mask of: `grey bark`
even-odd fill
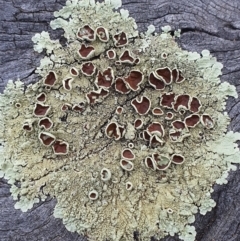
[[[173,29],[183,29],[179,44],[185,49],[199,52],[204,49],[208,49],[224,65],[222,81],[227,81],[236,86],[238,92],[240,95],[240,67],[239,63],[240,57],[240,0],[141,0],[137,1],[129,0],[123,0],[123,5],[136,20],[140,31],[146,31],[148,25],[154,24],[159,32],[162,25],[171,25]],[[65,0],[0,0],[0,90],[2,91],[8,80],[19,78],[27,83],[37,81],[38,77],[34,72],[42,56],[33,51],[33,45],[31,39],[34,34],[43,31],[50,31],[53,38],[61,38],[62,31],[51,31],[49,23],[53,18],[53,12],[59,9],[65,4]],[[10,187],[4,179],[0,179],[0,241],[7,241],[71,241],[80,241],[87,240],[76,233],[71,233],[66,230],[60,219],[56,219],[52,216],[56,200],[51,198],[42,203],[34,205],[34,208],[26,213],[14,209],[14,203],[9,191]],[[197,214],[195,225],[198,234],[195,241],[240,241],[240,171],[239,166],[237,171],[230,173],[228,184],[221,186],[215,185],[213,197],[217,204],[215,208],[204,216]],[[230,98],[227,102],[227,110],[232,120],[229,129],[240,132],[240,103],[239,99]],[[163,238],[162,241],[176,241],[180,239],[176,236]]]

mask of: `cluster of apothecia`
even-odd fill
[[[179,95],[171,91],[166,91],[166,86],[179,85],[186,80],[185,79],[180,69],[164,66],[158,67],[145,76],[137,67],[141,61],[138,55],[125,47],[130,43],[126,32],[119,32],[112,36],[109,33],[107,29],[101,26],[94,29],[88,25],[84,25],[77,31],[77,38],[80,43],[78,53],[81,63],[81,68],[70,67],[69,72],[69,76],[61,80],[54,70],[49,71],[43,81],[45,88],[49,90],[59,81],[62,81],[62,87],[67,91],[71,92],[74,78],[83,75],[95,84],[95,89],[87,93],[85,97],[86,101],[78,104],[65,103],[61,108],[61,112],[72,111],[80,113],[84,112],[86,105],[92,106],[103,101],[112,91],[121,95],[126,95],[132,92],[138,91],[147,84],[154,90],[159,91],[159,101],[158,106],[152,106],[150,98],[146,95],[137,96],[131,100],[131,106],[136,114],[136,119],[132,124],[137,131],[137,138],[145,142],[149,148],[154,148],[157,146],[162,146],[168,141],[175,143],[181,142],[186,138],[190,136],[190,129],[195,127],[200,123],[206,128],[211,129],[214,125],[214,121],[210,115],[206,114],[198,114],[202,106],[200,99],[195,96],[190,96],[188,93]],[[46,104],[47,96],[45,92],[41,92],[37,97],[33,113],[34,116],[39,118],[38,127],[44,130],[39,133],[38,137],[41,144],[47,147],[52,147],[54,154],[59,155],[67,155],[69,151],[69,143],[51,134],[51,129],[54,124],[48,114],[52,106]],[[167,169],[171,163],[178,164],[182,164],[185,160],[184,156],[180,154],[174,154],[170,156],[166,156],[159,153],[152,153],[143,160],[146,168],[158,171],[162,171]],[[91,43],[95,41],[99,41],[103,43],[112,42],[111,48],[106,50],[103,55],[112,64],[101,72],[91,60],[95,57],[95,47]],[[105,125],[105,137],[118,141],[124,140],[126,130],[124,126],[115,121],[111,121]],[[134,170],[134,165],[135,155],[133,151],[134,143],[130,143],[128,148],[124,148],[121,153],[121,159],[119,164],[121,168],[128,172]],[[152,123],[146,125],[141,117],[149,114],[155,117],[163,116],[166,121],[171,128],[167,128],[163,123],[154,120]],[[103,182],[111,180],[111,170],[104,168],[100,171],[100,176]],[[115,69],[123,65],[130,67],[131,69],[125,76],[119,75]],[[97,191],[94,190],[89,193],[90,200],[95,200],[99,197]],[[27,133],[33,130],[31,123],[25,122],[23,128]],[[115,113],[120,116],[125,110],[122,106],[118,106]],[[126,183],[126,190],[132,190],[132,183]],[[167,53],[162,53],[161,58],[167,58]],[[120,55],[116,49],[120,50],[123,46],[124,48]]]

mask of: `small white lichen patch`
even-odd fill
[[[135,20],[130,17],[127,10],[113,11],[121,6],[121,0],[106,0],[102,3],[91,0],[68,0],[63,8],[54,14],[58,18],[51,22],[52,29],[63,28],[67,43],[64,47],[56,40],[51,40],[48,33],[44,32],[33,37],[34,49],[38,52],[46,51],[46,55],[41,61],[37,71],[41,78],[39,82],[26,86],[20,81],[9,81],[4,93],[0,95],[0,176],[6,178],[11,185],[11,193],[16,202],[15,207],[25,211],[32,208],[35,203],[45,199],[49,195],[57,199],[54,216],[62,219],[68,231],[87,234],[91,240],[132,241],[134,231],[138,230],[143,241],[154,237],[160,239],[168,235],[177,235],[185,241],[195,241],[196,232],[193,223],[197,212],[204,214],[212,209],[216,204],[211,198],[213,183],[223,184],[227,182],[228,171],[236,169],[233,163],[239,163],[240,153],[236,143],[240,138],[240,133],[226,132],[230,119],[224,112],[227,96],[237,97],[236,88],[227,82],[221,83],[219,78],[223,66],[206,49],[200,53],[183,51],[174,40],[181,31],[175,31],[175,36],[171,35],[169,26],[162,27],[162,34],[155,33],[155,27],[150,25],[146,33],[139,34]]]
[[[149,24],[148,29],[146,33],[147,37],[148,36],[154,33],[155,31],[155,26],[154,25],[150,25]]]
[[[48,54],[49,54],[55,49],[57,49],[61,47],[61,46],[58,40],[51,40],[48,32],[43,31],[41,34],[36,34],[32,39],[32,40],[35,44],[34,46],[34,50],[40,53],[45,49]]]

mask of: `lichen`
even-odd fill
[[[226,132],[230,119],[224,111],[227,95],[237,97],[235,87],[225,82],[221,83],[219,76],[223,67],[206,49],[200,53],[183,51],[175,41],[179,31],[172,37],[169,26],[162,27],[162,34],[154,33],[155,27],[151,25],[145,34],[139,34],[134,19],[130,17],[127,10],[114,11],[121,6],[121,0],[106,0],[102,3],[91,0],[68,0],[65,7],[54,15],[57,19],[51,22],[52,28],[63,28],[67,43],[61,46],[58,40],[51,40],[46,32],[33,36],[34,49],[39,52],[46,50],[46,54],[36,71],[42,77],[39,82],[26,86],[20,81],[9,81],[4,92],[0,97],[0,176],[4,176],[11,185],[11,193],[16,203],[15,207],[25,211],[33,207],[33,204],[45,199],[49,195],[57,199],[54,216],[62,219],[67,229],[86,235],[92,240],[132,241],[134,231],[138,231],[142,240],[148,240],[153,236],[157,238],[178,234],[182,240],[191,241],[195,239],[194,216],[199,211],[204,215],[216,205],[211,198],[212,187],[214,183],[222,184],[227,182],[228,173],[240,159],[236,141],[240,139],[240,133]]]

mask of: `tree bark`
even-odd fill
[[[123,0],[123,7],[129,10],[131,16],[135,18],[140,31],[146,31],[148,25],[152,24],[156,26],[156,31],[159,32],[161,26],[170,25],[173,30],[182,29],[182,34],[178,42],[183,49],[199,52],[207,48],[224,66],[221,81],[227,81],[235,86],[240,94],[240,67],[239,63],[240,55],[240,4],[239,0],[161,0]],[[1,92],[9,79],[15,80],[19,78],[27,83],[38,81],[38,76],[34,73],[43,55],[34,52],[31,39],[34,34],[43,31],[47,31],[51,33],[52,38],[62,38],[62,31],[52,31],[49,26],[49,22],[53,19],[53,12],[60,9],[65,4],[65,0],[0,0],[0,88]],[[56,201],[53,197],[39,204],[35,204],[33,209],[25,213],[14,209],[14,203],[9,191],[10,187],[5,179],[0,179],[0,241],[36,241],[40,240],[53,241],[82,241],[87,239],[75,233],[68,232],[60,219],[53,218],[53,211]],[[217,204],[215,208],[204,216],[197,214],[195,225],[197,232],[196,241],[240,241],[240,170],[238,165],[238,170],[230,173],[228,184],[223,186],[215,185],[213,197]],[[228,130],[240,131],[240,99],[229,98],[227,102],[227,111],[232,119]],[[180,240],[177,236],[163,238],[162,241],[176,241]]]

